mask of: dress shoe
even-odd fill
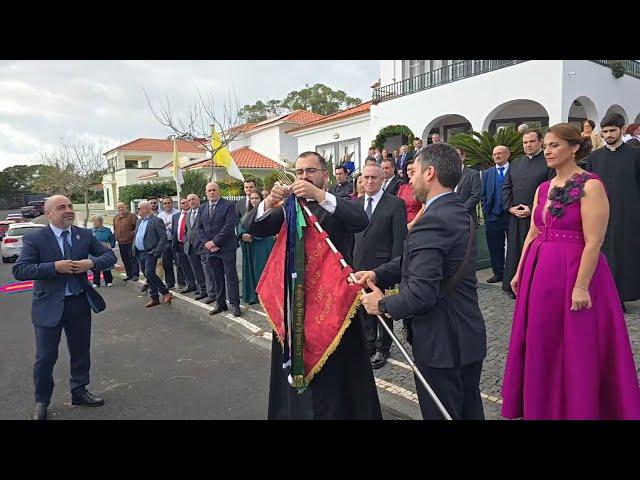
[[[47,418],[47,404],[42,402],[36,402],[34,408],[33,413],[31,419],[34,420],[46,420]]]
[[[218,304],[215,309],[209,312],[209,315],[214,315],[228,310],[228,308],[226,304],[222,305]]]
[[[516,299],[516,295],[512,292],[507,292],[507,293],[511,299],[515,300]]]
[[[231,313],[235,316],[239,318],[242,314],[239,305],[234,305],[232,304],[230,308]]]
[[[624,303],[623,301],[621,304],[621,305],[623,312],[624,313],[628,313],[628,309]]]
[[[195,287],[188,287],[181,290],[180,289],[179,293],[184,294],[194,292],[196,291]]]
[[[372,368],[377,369],[382,367],[386,362],[388,355],[378,351],[374,356],[371,361]]]
[[[159,300],[156,298],[152,298],[146,305],[145,303],[145,307],[149,308],[154,306],[159,305]]]
[[[196,300],[200,300],[204,298],[207,298],[207,294],[205,293],[199,293],[201,294],[197,294],[194,298]]]
[[[502,276],[493,275],[492,277],[487,280],[487,283],[496,283],[504,281]]]
[[[172,299],[173,297],[171,293],[172,292],[167,292],[167,293],[163,295],[163,303],[167,304],[171,304]]]
[[[140,291],[143,293],[147,291],[148,289],[148,284],[144,284],[141,289]]]
[[[135,276],[130,279],[134,281],[134,282],[138,282],[139,281],[139,277],[137,276]]]
[[[82,388],[79,392],[72,392],[72,405],[83,405],[95,407],[104,405],[104,400],[101,398],[94,395],[90,392]]]
[[[209,304],[213,303],[217,300],[214,298],[212,298],[207,296],[206,298],[202,300],[202,303]]]

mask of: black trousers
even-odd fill
[[[185,281],[184,275],[174,251],[170,247],[161,254],[162,263],[165,274],[165,282],[168,288],[174,287],[176,283],[176,275],[174,272],[174,262],[177,269],[177,280],[179,285],[183,285]]]
[[[505,243],[508,235],[509,223],[508,213],[505,211],[500,216],[491,218],[485,221],[486,229],[486,236],[487,244],[490,255],[492,270],[496,276],[502,277],[504,272],[505,256]]]
[[[44,327],[35,325],[36,357],[33,372],[35,391],[35,401],[44,403],[48,405],[54,388],[53,369],[58,357],[58,352],[62,329],[64,329],[70,358],[70,391],[83,388],[90,383],[89,371],[90,365],[91,312],[89,303],[85,293],[79,295],[65,297],[63,313],[60,321],[56,327]]]
[[[122,262],[126,272],[127,278],[139,277],[139,267],[138,260],[134,256],[132,250],[132,243],[124,244],[119,244],[119,249]]]
[[[201,255],[195,253],[187,254],[187,258],[191,267],[197,285],[198,293],[201,294],[206,294],[206,282],[202,265],[201,259]]]
[[[463,366],[459,366],[451,368],[435,368],[422,365],[416,360],[417,366],[427,382],[449,414],[455,420],[485,420],[479,386],[482,367],[482,361]],[[421,412],[424,420],[443,420],[444,418],[427,391],[416,377],[415,381]]]
[[[178,241],[178,250],[174,252],[177,258],[178,263],[183,273],[185,282],[187,287],[192,288],[196,288],[196,282],[193,271],[190,264],[189,260],[186,254],[184,254],[184,248],[182,243]]]
[[[373,355],[377,351],[388,354],[392,343],[392,340],[390,336],[380,324],[376,316],[367,314],[363,307],[359,307],[367,347],[369,355]],[[389,319],[385,318],[385,322],[393,332],[393,319]]]
[[[102,273],[104,277],[105,283],[113,283],[113,278],[112,271],[110,270],[104,270]],[[100,279],[100,271],[98,270],[92,269],[93,277],[93,284],[94,284],[99,286],[101,282]]]
[[[218,305],[226,305],[226,295],[228,292],[229,302],[233,305],[239,306],[240,302],[239,295],[239,283],[236,265],[236,250],[229,252],[210,254],[207,255],[207,265],[213,275],[215,281],[216,297]]]
[[[141,251],[136,249],[136,255],[141,266],[144,266],[144,274],[149,287],[148,292],[150,297],[157,299],[159,298],[159,294],[166,295],[168,292],[168,288],[156,273],[157,258],[147,251]]]

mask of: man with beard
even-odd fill
[[[609,223],[601,250],[605,255],[613,275],[623,308],[626,312],[625,302],[640,299],[640,228],[638,224],[640,217],[640,150],[622,141],[622,130],[624,119],[621,114],[611,113],[601,120],[601,132],[605,143],[604,147],[593,151],[587,159],[586,169],[598,175],[605,185],[610,205]]]
[[[503,290],[508,293],[511,298],[515,298],[510,283],[516,272],[522,252],[522,248],[530,227],[531,215],[535,193],[539,185],[555,176],[555,171],[547,167],[542,148],[542,134],[537,130],[529,129],[524,132],[522,139],[525,154],[513,161],[507,171],[504,181],[502,194],[505,208],[509,214],[508,244],[503,277]]]
[[[396,319],[404,318],[416,365],[453,419],[484,419],[479,387],[483,359],[486,354],[486,337],[484,320],[479,307],[476,285],[475,263],[477,250],[473,237],[476,226],[459,197],[452,192],[461,178],[460,157],[454,148],[445,144],[432,144],[422,149],[414,162],[414,173],[411,179],[416,199],[426,205],[424,213],[410,231],[406,239],[402,255],[370,271],[356,272],[359,285],[371,289],[371,293],[362,295],[362,304],[369,315],[386,315]],[[442,415],[421,382],[415,381],[422,415],[425,420],[442,420]],[[399,294],[386,297],[377,285],[387,285],[400,282]]]
[[[268,414],[268,419],[382,419],[380,407],[370,361],[364,341],[360,319],[356,315],[346,330],[339,344],[304,393],[299,394],[288,383],[289,368],[283,369],[283,351],[274,332],[273,336],[271,359],[271,373]],[[297,180],[290,186],[275,185],[270,193],[247,218],[246,224],[250,234],[260,237],[265,237],[278,234],[284,220],[284,209],[278,206],[290,193],[307,200],[309,208],[317,219],[347,263],[351,263],[354,240],[354,233],[364,230],[368,224],[368,218],[363,208],[355,202],[338,197],[324,190],[328,182],[327,164],[322,156],[314,152],[304,152],[296,159],[295,170]]]

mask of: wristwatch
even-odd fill
[[[382,314],[388,318],[393,318],[387,313],[386,304],[386,297],[383,298],[378,301],[378,309]]]

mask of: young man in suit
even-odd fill
[[[398,190],[401,183],[400,178],[396,175],[395,164],[392,159],[385,159],[380,163],[383,173],[383,179],[382,190],[386,193],[393,195],[396,195]]]
[[[388,315],[396,319],[405,319],[416,365],[453,419],[484,419],[479,387],[483,359],[486,354],[486,337],[484,320],[478,304],[475,269],[476,253],[475,242],[470,242],[475,226],[459,197],[452,193],[461,176],[459,156],[453,147],[445,144],[434,144],[423,148],[414,162],[415,171],[411,180],[417,200],[427,204],[424,213],[408,234],[402,256],[371,271],[356,272],[358,283],[371,289],[371,293],[361,295],[363,306],[369,314]],[[415,382],[423,419],[442,419],[442,415],[421,383]],[[400,282],[400,293],[387,297],[375,284],[387,285]]]
[[[207,265],[215,283],[217,307],[209,313],[213,315],[228,310],[226,299],[226,293],[228,290],[232,314],[237,317],[241,316],[239,294],[239,283],[236,265],[236,255],[238,246],[238,241],[235,231],[238,221],[238,212],[234,202],[221,198],[219,187],[216,182],[209,182],[206,187],[206,194],[208,201],[199,208],[198,232],[199,238],[202,243],[206,257]]]
[[[355,270],[371,270],[401,255],[404,241],[407,235],[406,212],[403,201],[399,198],[382,191],[383,175],[380,166],[369,165],[364,167],[362,175],[365,195],[357,199],[356,203],[363,208],[369,219],[369,224],[364,230],[355,234],[354,261],[353,266]],[[376,317],[369,315],[362,308],[359,313],[362,317],[364,332],[373,369],[381,368],[385,363],[388,357],[392,341],[384,328],[379,325]],[[389,319],[386,324],[393,330],[393,320]],[[393,285],[381,285],[381,288],[388,288]]]
[[[502,192],[504,182],[509,166],[510,150],[505,146],[499,145],[493,148],[493,158],[495,165],[482,173],[482,180],[481,201],[486,229],[486,240],[490,255],[493,274],[486,282],[491,283],[503,282],[505,258],[505,243],[507,239],[509,227],[509,217],[503,201]]]
[[[243,188],[244,188],[245,198],[241,199],[236,202],[237,206],[238,215],[238,219],[242,218],[242,217],[247,211],[250,204],[249,201],[251,194],[257,190],[255,180],[250,179],[244,181]]]
[[[32,307],[32,320],[35,329],[36,347],[36,359],[33,372],[35,391],[35,404],[32,420],[46,420],[47,410],[54,387],[53,369],[58,357],[58,350],[62,329],[64,329],[70,356],[71,377],[70,386],[73,405],[102,406],[105,400],[95,396],[85,388],[90,382],[90,357],[91,308],[96,314],[106,308],[105,302],[88,281],[86,272],[91,269],[104,270],[116,264],[116,256],[95,238],[91,230],[74,226],[75,215],[71,201],[64,196],[54,195],[46,200],[44,210],[49,222],[48,226],[24,237],[21,254],[13,268],[13,275],[18,280],[34,280]]]
[[[458,195],[469,213],[477,225],[478,221],[476,207],[480,200],[482,187],[480,173],[472,168],[467,167],[464,163],[465,159],[465,155],[463,150],[459,148],[456,148],[461,160],[461,168],[462,168],[460,181],[454,190]]]
[[[200,199],[198,195],[191,193],[187,195],[187,199],[189,210],[186,220],[184,246],[184,250],[195,277],[197,289],[196,288],[195,300],[202,300],[208,298],[207,279],[204,273],[204,266],[207,262],[202,260],[203,252],[202,243],[199,238],[198,231],[198,222],[200,203]],[[214,302],[214,293],[213,286],[210,287],[211,299]]]
[[[139,216],[134,237],[133,252],[135,256],[144,268],[144,273],[148,286],[149,295],[151,300],[144,306],[148,308],[159,305],[159,294],[163,295],[163,303],[171,304],[172,295],[166,285],[155,272],[158,259],[160,259],[165,249],[169,247],[165,224],[163,220],[153,214],[151,203],[147,201],[142,201],[138,206]]]
[[[186,285],[179,293],[185,294],[196,291],[196,283],[193,271],[184,250],[184,246],[189,209],[188,201],[184,198],[180,199],[180,210],[172,215],[172,232],[174,232],[171,244],[171,248],[183,272]]]
[[[335,169],[334,174],[335,172],[336,183],[330,187],[329,192],[341,198],[345,198],[349,199],[353,191],[353,184],[348,178],[348,173],[346,167],[343,165],[338,165]]]

